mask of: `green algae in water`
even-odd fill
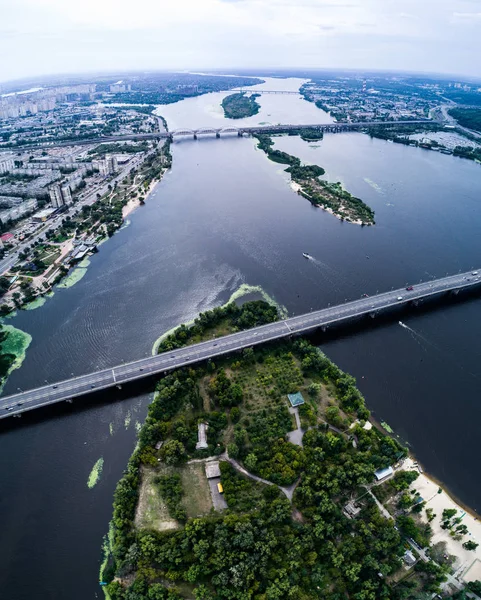
[[[19,368],[22,364],[26,355],[26,351],[32,340],[32,336],[29,334],[11,325],[3,325],[3,330],[7,332],[8,335],[2,345],[2,349],[3,353],[15,355],[15,359],[9,369],[7,374],[0,387],[0,392],[1,392],[9,374],[14,370]]]
[[[124,421],[124,425],[127,430],[131,423],[131,414],[130,410],[129,410],[126,415]]]
[[[83,278],[87,271],[87,268],[80,267],[76,267],[58,286],[58,288],[66,289],[71,287],[77,283]]]
[[[111,437],[114,433],[114,427],[113,423],[109,423],[109,430]]]
[[[39,296],[34,300],[24,305],[23,308],[25,310],[34,310],[41,307],[42,306],[46,303],[46,298],[43,296]]]
[[[287,318],[288,313],[286,308],[278,303],[270,296],[265,291],[261,286],[255,286],[247,284],[242,284],[230,297],[228,301],[219,308],[223,308],[238,299],[246,295],[254,293],[259,293],[266,302],[276,307],[281,318]],[[152,350],[152,355],[155,356],[158,352],[159,345],[170,335],[178,329],[181,325],[178,325],[163,333],[154,343]],[[194,324],[195,319],[182,323],[188,327]]]
[[[103,456],[97,460],[92,469],[88,477],[87,486],[91,489],[97,484],[100,478],[102,472],[104,461]]]

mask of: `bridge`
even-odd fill
[[[237,89],[233,89],[229,91],[239,93],[262,94],[279,94],[292,95],[296,95],[301,96],[300,91],[284,90],[264,90],[260,89],[260,90],[255,89],[243,88],[239,88]]]
[[[4,397],[0,397],[0,419],[21,414],[27,411],[84,396],[99,390],[103,390],[154,375],[163,374],[169,371],[228,354],[250,347],[320,329],[325,330],[332,326],[367,316],[372,318],[385,311],[408,306],[415,306],[426,299],[447,294],[457,295],[460,291],[481,287],[481,278],[477,270],[426,282],[369,297],[365,297],[336,306],[326,308],[214,339],[99,371],[94,372]]]
[[[46,148],[107,143],[123,141],[136,141],[168,139],[173,140],[183,137],[190,137],[197,140],[199,136],[211,135],[218,138],[226,134],[234,134],[238,136],[266,133],[283,133],[303,129],[309,129],[325,133],[337,133],[351,131],[357,131],[374,127],[379,128],[399,127],[409,125],[418,125],[432,123],[432,120],[402,120],[398,121],[384,121],[336,123],[300,124],[282,124],[259,126],[238,126],[228,125],[220,128],[208,126],[193,129],[189,128],[181,128],[171,131],[107,136],[77,140],[70,140],[43,142],[33,144],[2,146],[2,148],[13,150],[26,150],[38,148]]]

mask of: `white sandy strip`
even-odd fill
[[[432,545],[441,542],[446,542],[446,549],[449,554],[457,557],[454,567],[456,577],[466,581],[481,580],[481,521],[468,513],[461,507],[444,491],[438,495],[439,485],[423,473],[418,478],[412,485],[426,502],[426,508],[431,508],[436,516],[430,524],[433,531]],[[443,509],[454,509],[458,511],[454,518],[462,517],[461,524],[465,524],[469,532],[461,541],[456,541],[450,536],[449,531],[441,528]],[[468,540],[472,540],[480,545],[475,551],[464,550],[462,544]],[[410,458],[405,461],[405,468],[413,467],[413,462]],[[425,510],[420,515],[427,521]]]

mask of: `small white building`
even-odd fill
[[[196,445],[196,450],[209,448],[208,447],[207,438],[207,434],[208,424],[206,423],[199,423],[198,426],[198,441]]]

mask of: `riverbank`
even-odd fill
[[[452,566],[455,578],[466,583],[477,580],[481,580],[481,523],[475,511],[464,506],[450,496],[449,491],[427,473],[421,473],[417,480],[413,482],[412,487],[418,493],[425,503],[425,508],[421,514],[423,521],[430,524],[433,532],[432,545],[443,544],[447,554],[457,558]],[[451,533],[455,528],[442,529],[443,520],[442,516],[444,511],[455,511],[453,519],[460,519],[459,523],[466,526],[468,533],[457,539]],[[475,542],[479,546],[473,550],[466,549],[463,544],[469,541]],[[417,464],[411,457],[405,467],[415,469]],[[425,510],[433,510],[433,519],[429,520]]]
[[[269,159],[277,163],[290,165],[284,170],[291,175],[291,188],[308,200],[315,206],[319,207],[342,221],[362,226],[375,224],[374,211],[360,199],[355,197],[342,187],[341,182],[331,183],[319,178],[326,173],[324,169],[317,165],[301,165],[300,159],[287,153],[271,148],[274,144],[271,136],[264,134],[258,134],[254,136],[258,141],[257,147],[266,153]]]

